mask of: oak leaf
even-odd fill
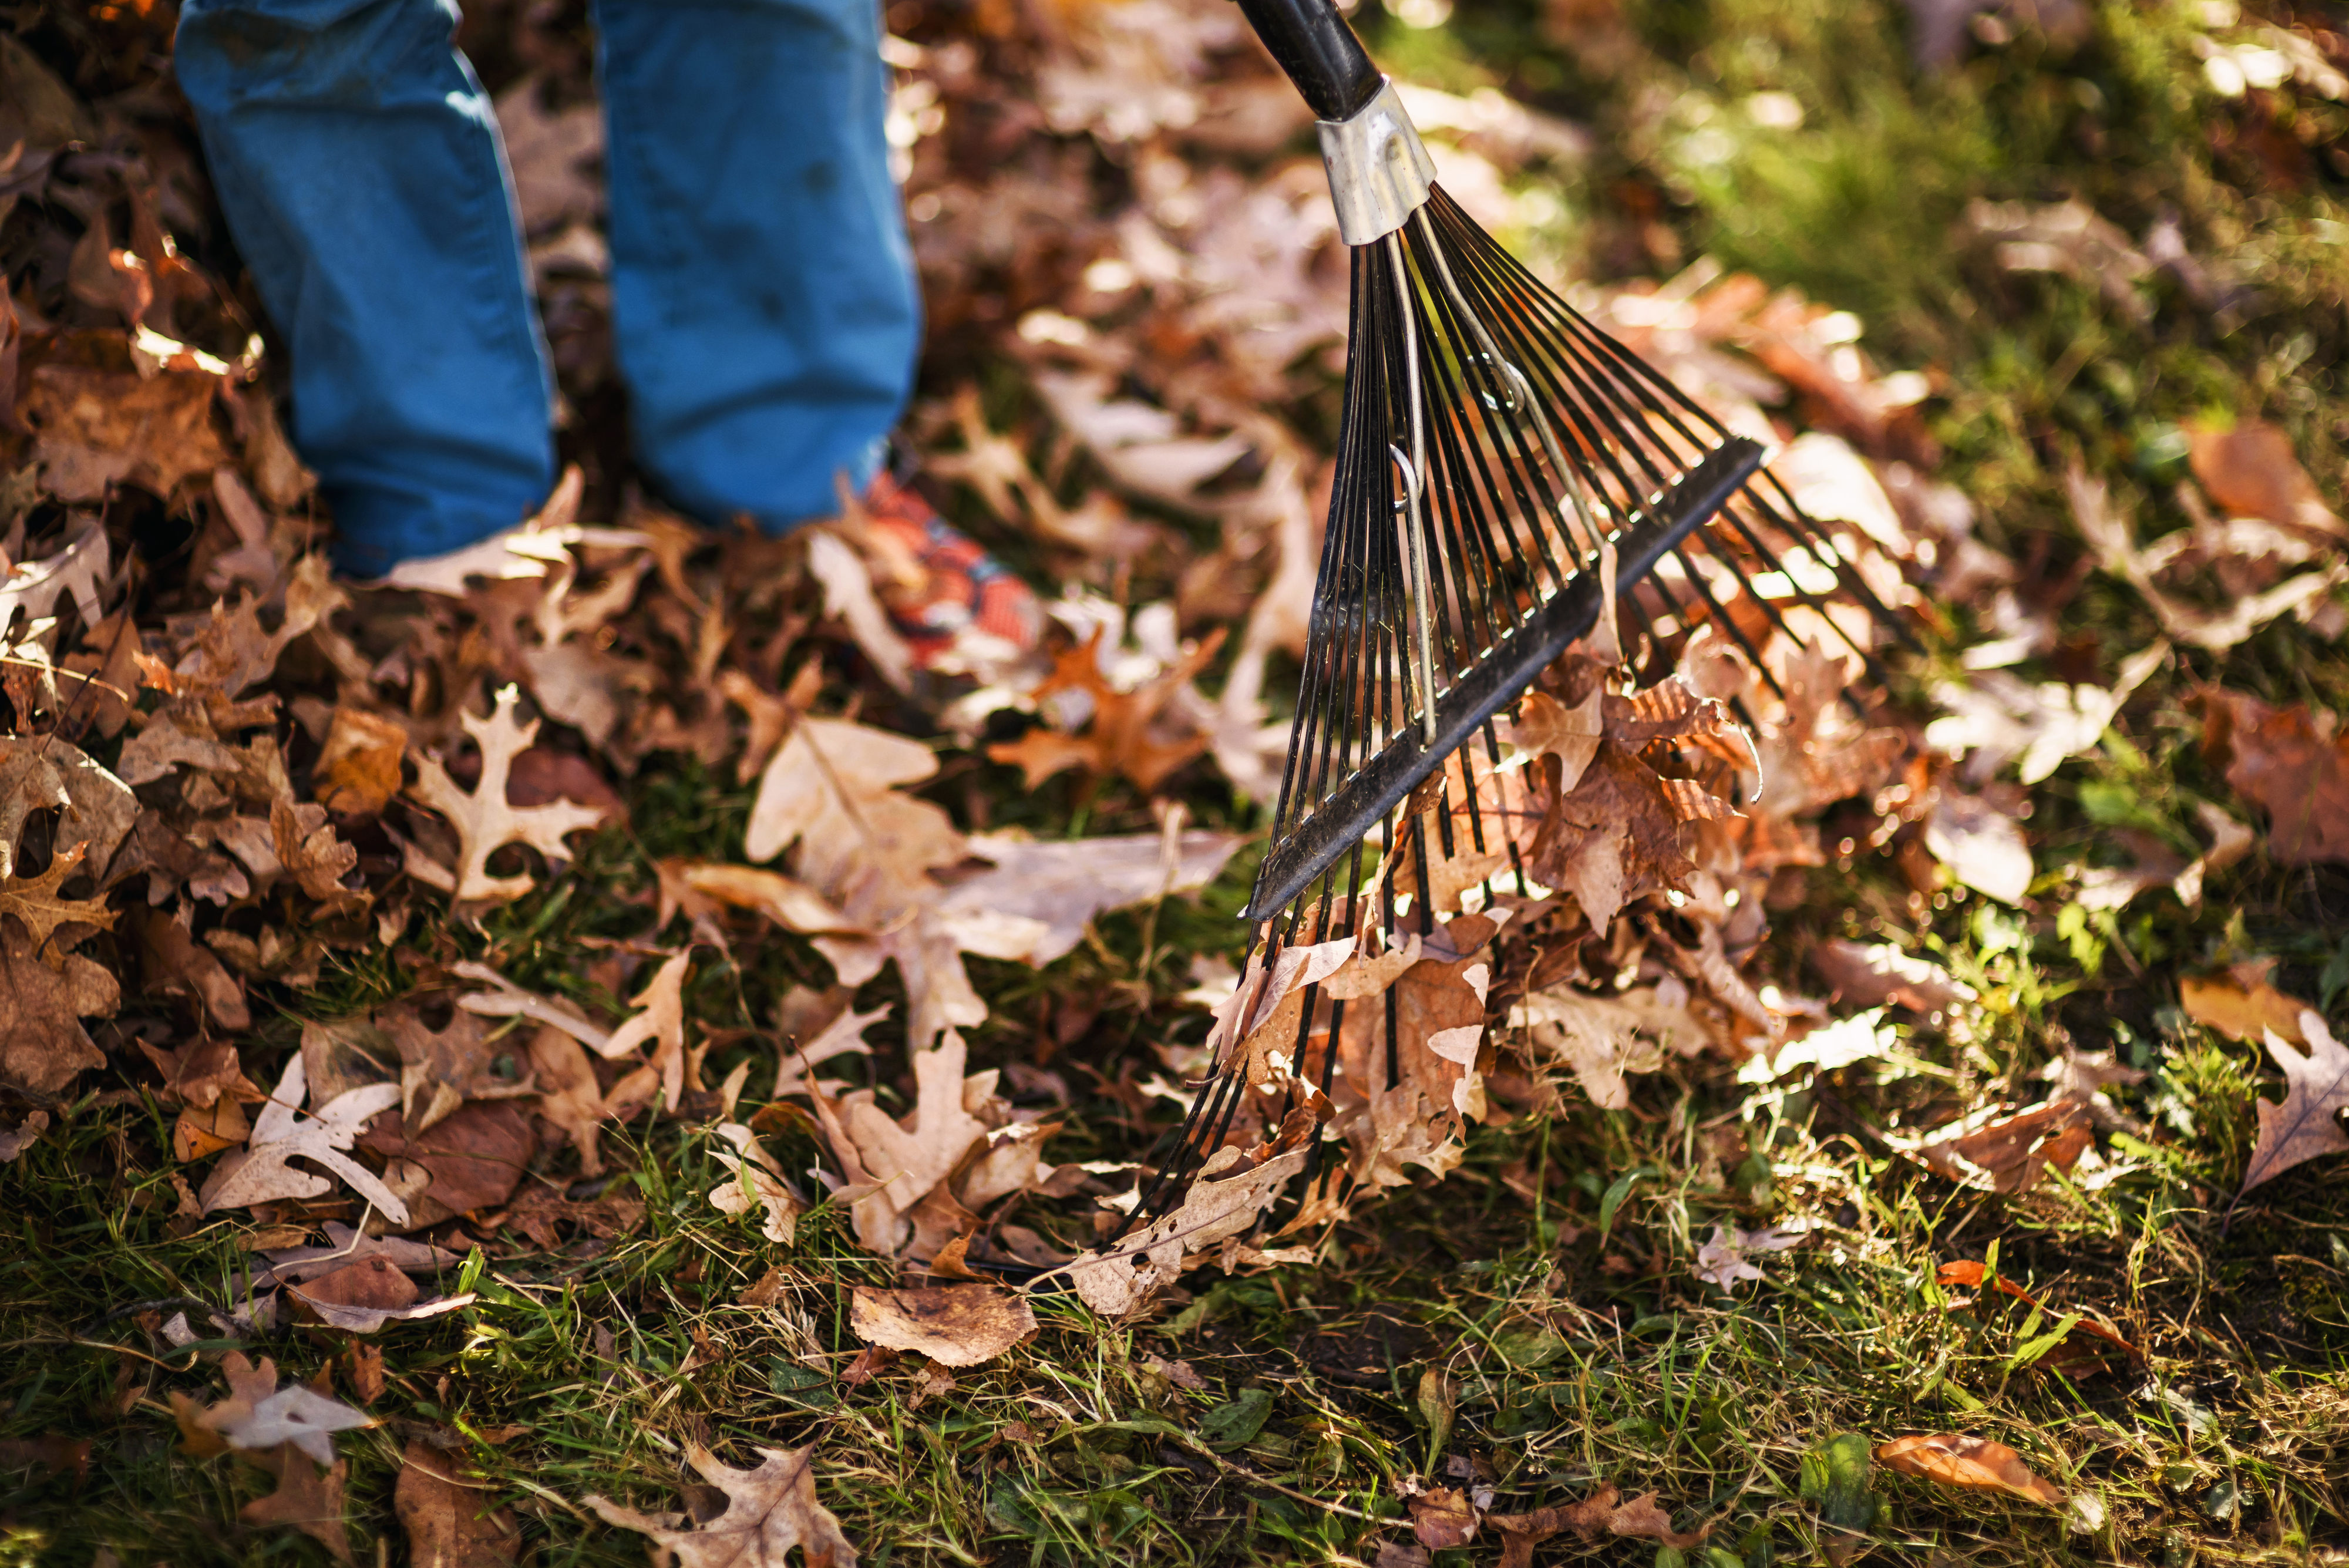
[[[2063,1490],[2033,1472],[2014,1449],[1991,1440],[1965,1435],[1936,1434],[1904,1437],[1883,1444],[1876,1451],[1876,1459],[1889,1469],[1957,1489],[1992,1491],[2052,1506],[2060,1505],[2065,1500]]]
[[[394,1492],[394,1511],[407,1535],[412,1568],[498,1568],[518,1562],[521,1541],[519,1527],[511,1511],[489,1506],[493,1491],[455,1480],[452,1455],[419,1440],[409,1443]]]
[[[512,1052],[510,1044],[493,1043],[478,1015],[458,1009],[442,1030],[432,1031],[413,1006],[398,1004],[377,1013],[374,1021],[394,1045],[400,1060],[400,1106],[406,1126],[419,1135],[460,1108],[468,1100],[512,1098],[533,1095],[536,1088],[527,1073],[501,1077],[494,1069],[497,1060]]]
[[[54,856],[47,869],[37,877],[0,878],[0,915],[14,916],[29,932],[35,950],[56,967],[62,967],[64,952],[47,950],[58,928],[78,925],[109,930],[118,916],[102,899],[69,899],[57,895],[59,886],[80,871],[88,846],[78,844]],[[68,946],[81,935],[67,929]]]
[[[767,1240],[787,1246],[794,1241],[797,1218],[805,1207],[786,1179],[780,1164],[766,1151],[750,1127],[730,1122],[720,1124],[713,1130],[739,1151],[734,1155],[714,1150],[711,1157],[727,1168],[730,1179],[709,1192],[712,1205],[729,1215],[744,1214],[755,1207],[763,1212],[761,1233]]]
[[[313,791],[316,800],[330,811],[346,815],[376,815],[399,793],[409,732],[394,721],[347,705],[336,708],[327,735],[313,770]]]
[[[1186,1252],[1199,1251],[1250,1231],[1293,1179],[1303,1171],[1310,1153],[1306,1147],[1280,1146],[1301,1141],[1311,1134],[1310,1111],[1301,1111],[1279,1140],[1247,1155],[1227,1147],[1210,1157],[1177,1208],[1123,1240],[1084,1254],[1063,1267],[1079,1295],[1092,1311],[1114,1319],[1136,1311],[1179,1272]]]
[[[2305,1009],[2298,1020],[2298,1032],[2308,1049],[2298,1052],[2272,1028],[2264,1035],[2267,1050],[2285,1076],[2286,1091],[2282,1101],[2258,1101],[2259,1136],[2237,1197],[2307,1160],[2349,1151],[2349,1133],[2343,1129],[2341,1116],[2349,1106],[2349,1047],[2334,1038],[2320,1013]]]
[[[688,1528],[683,1515],[650,1516],[593,1494],[583,1501],[609,1524],[647,1534],[674,1556],[678,1568],[787,1568],[786,1556],[796,1545],[805,1553],[806,1568],[854,1568],[858,1557],[833,1513],[817,1502],[811,1464],[813,1446],[793,1450],[756,1448],[763,1461],[754,1469],[739,1469],[725,1464],[698,1444],[688,1444],[687,1457],[696,1470],[728,1498],[724,1511],[703,1525]]]
[[[397,1084],[373,1084],[346,1091],[308,1117],[298,1114],[308,1096],[305,1054],[296,1052],[257,1118],[246,1152],[222,1159],[206,1182],[199,1197],[205,1213],[262,1202],[316,1198],[333,1189],[334,1181],[289,1164],[296,1156],[331,1170],[396,1224],[406,1225],[410,1215],[407,1204],[374,1173],[347,1155],[374,1116],[399,1103],[400,1090]]]
[[[222,1370],[232,1389],[228,1397],[192,1417],[193,1428],[214,1435],[231,1448],[248,1451],[272,1449],[284,1443],[297,1449],[322,1466],[334,1464],[333,1433],[376,1426],[373,1418],[296,1382],[280,1389],[274,1362],[264,1357],[256,1369],[240,1352],[230,1351],[222,1359]]]
[[[2277,989],[2265,979],[2265,963],[2248,972],[2181,977],[2178,982],[2180,1009],[2192,1020],[2237,1041],[2253,1041],[2272,1033],[2295,1045],[2303,1042],[2300,1021],[2308,1004]]]
[[[1090,722],[1081,734],[1069,734],[1042,725],[1030,730],[1017,741],[991,745],[988,753],[992,760],[1019,765],[1028,790],[1072,765],[1097,775],[1123,774],[1145,794],[1154,793],[1167,777],[1207,751],[1209,738],[1185,725],[1167,722],[1169,708],[1192,677],[1212,661],[1225,637],[1220,628],[1164,671],[1131,691],[1122,691],[1101,671],[1100,647],[1104,632],[1098,628],[1085,642],[1057,656],[1052,673],[1034,689],[1039,698],[1063,692],[1082,694],[1091,706]]]
[[[835,1147],[835,1154],[855,1158],[865,1179],[879,1185],[854,1204],[852,1213],[860,1242],[874,1251],[894,1256],[905,1243],[909,1230],[905,1216],[988,1137],[989,1127],[967,1108],[966,1075],[967,1048],[959,1033],[949,1031],[936,1047],[913,1053],[910,1064],[917,1086],[915,1108],[901,1125],[865,1097],[843,1099],[835,1112],[819,1098],[819,1116]]]
[[[686,1024],[682,988],[692,963],[690,950],[668,956],[631,1004],[638,1011],[616,1028],[597,1051],[609,1060],[626,1056],[644,1044],[652,1047],[648,1065],[657,1076],[668,1106],[672,1111],[681,1103],[688,1085],[698,1088],[700,1051],[688,1051],[685,1038]]]
[[[1945,1178],[1977,1189],[2010,1194],[2029,1190],[2050,1167],[2068,1170],[2093,1145],[2089,1107],[2075,1099],[2053,1099],[2011,1116],[1993,1108],[1930,1134],[1911,1150],[1919,1159]]]
[[[278,1484],[270,1494],[243,1504],[237,1516],[248,1524],[293,1528],[320,1542],[338,1562],[347,1566],[354,1562],[347,1537],[346,1495],[348,1462],[336,1459],[322,1472],[295,1441],[287,1441],[262,1454],[246,1456],[275,1477]]]
[[[2288,865],[2349,861],[2349,737],[2338,734],[2335,715],[2300,705],[2279,709],[2244,693],[2213,690],[2202,693],[2205,753],[2224,762],[2226,781],[2236,792],[2261,808],[2268,817],[2268,851],[2276,860]]]
[[[105,1059],[82,1025],[83,1017],[110,1017],[120,1004],[119,984],[107,970],[79,954],[63,954],[61,968],[51,966],[21,932],[0,930],[0,1082],[45,1098],[61,1094],[82,1070],[102,1065]]]
[[[903,1290],[853,1286],[849,1320],[852,1332],[866,1344],[924,1355],[937,1364],[956,1367],[980,1365],[1002,1355],[1037,1333],[1038,1322],[1025,1297],[994,1285],[982,1283]]]
[[[458,834],[461,858],[452,872],[436,867],[457,902],[511,900],[528,893],[536,884],[529,875],[494,877],[486,869],[492,854],[508,844],[523,844],[555,862],[568,859],[567,836],[594,827],[604,819],[603,809],[565,801],[519,808],[508,804],[506,786],[515,756],[532,744],[540,727],[538,720],[523,725],[513,717],[520,695],[511,685],[498,691],[492,713],[485,720],[463,712],[460,721],[480,749],[481,771],[476,787],[471,794],[457,786],[437,757],[422,756],[417,760],[418,777],[408,792],[413,799],[447,818]]]

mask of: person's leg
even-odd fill
[[[517,524],[543,500],[554,480],[550,372],[535,317],[506,163],[486,93],[452,42],[455,0],[185,0],[176,42],[176,74],[192,106],[221,202],[272,317],[291,346],[294,445],[317,473],[338,525],[338,557],[347,569],[375,575],[402,559],[451,550]]]
[[[919,299],[897,191],[888,173],[878,0],[598,0],[596,14],[605,107],[616,358],[629,386],[639,461],[677,503],[715,524],[744,513],[771,530],[837,512],[835,474],[860,491],[871,478],[910,389],[920,337]]]

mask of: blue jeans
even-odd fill
[[[185,0],[176,44],[177,75],[194,111],[222,204],[271,316],[291,348],[293,437],[335,511],[343,566],[361,574],[462,546],[517,523],[552,486],[551,381],[506,165],[488,97],[452,41],[456,0]],[[675,502],[714,524],[744,513],[772,530],[835,511],[835,473],[867,481],[909,392],[920,334],[919,299],[883,132],[886,91],[875,0],[598,0],[617,364],[629,387],[638,462]]]

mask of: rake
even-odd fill
[[[1773,573],[1816,608],[1799,583],[1823,567],[1888,626],[1892,617],[1763,466],[1764,447],[1730,432],[1653,369],[1567,305],[1475,224],[1442,188],[1401,100],[1330,0],[1238,0],[1249,22],[1315,113],[1339,226],[1351,256],[1349,350],[1336,471],[1288,753],[1268,850],[1245,913],[1270,971],[1285,944],[1353,935],[1368,840],[1378,838],[1381,866],[1401,855],[1428,887],[1425,802],[1452,787],[1445,766],[1456,757],[1466,831],[1481,854],[1490,834],[1515,864],[1515,840],[1480,806],[1471,753],[1501,762],[1494,722],[1602,613],[1601,560],[1612,557],[1619,610],[1652,652],[1642,677],[1661,680],[1680,638],[1710,620],[1769,679],[1747,627],[1724,606],[1739,598],[1780,629],[1784,614],[1754,579]],[[1226,1135],[1247,1085],[1229,1042],[1128,1227],[1168,1213]],[[1346,1002],[1325,1011],[1324,1094]],[[1308,992],[1290,1062],[1304,1064],[1317,1005]],[[1394,1086],[1396,997],[1386,992],[1387,1086]],[[1435,811],[1440,854],[1454,854],[1454,813]],[[1390,877],[1378,919],[1392,938],[1399,917]],[[1423,896],[1405,917],[1431,934],[1434,908]]]

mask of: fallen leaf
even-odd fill
[[[2261,589],[2225,594],[2215,607],[2205,607],[2162,586],[2156,569],[2166,565],[2163,541],[2140,548],[2131,523],[2116,509],[2105,482],[2093,478],[2075,458],[2067,468],[2064,484],[2075,522],[2104,570],[2129,583],[2153,609],[2167,634],[2179,642],[2219,653],[2238,646],[2268,622],[2288,612],[2305,618],[2317,614],[2330,592],[2349,576],[2335,549],[2317,566]]]
[[[1947,711],[1925,726],[1926,744],[1951,755],[1965,757],[1964,776],[1979,787],[2013,761],[2019,781],[2026,786],[2041,783],[2066,760],[2096,747],[2134,691],[2170,657],[2168,644],[2158,641],[2121,665],[2111,688],[2049,682],[2033,686],[1997,670],[1976,673],[1964,684],[1944,682],[1934,689],[1935,701]]]
[[[38,432],[33,453],[42,466],[42,483],[61,501],[100,501],[114,483],[132,482],[167,498],[181,481],[225,464],[229,454],[212,426],[212,412],[222,377],[204,370],[172,370],[144,379],[133,372],[103,370],[52,362],[35,368],[22,410]]]
[[[254,1121],[252,1139],[245,1153],[223,1158],[205,1183],[199,1199],[205,1213],[263,1202],[316,1198],[333,1190],[334,1181],[289,1164],[296,1157],[324,1167],[348,1184],[396,1224],[407,1224],[409,1209],[375,1174],[343,1152],[351,1148],[374,1116],[399,1102],[397,1084],[375,1084],[349,1090],[326,1104],[314,1117],[298,1115],[308,1096],[305,1053],[293,1054],[270,1098]]]
[[[740,1157],[715,1150],[712,1157],[728,1169],[730,1179],[709,1192],[711,1204],[726,1214],[744,1214],[755,1206],[763,1211],[762,1235],[769,1241],[788,1246],[794,1241],[797,1219],[806,1207],[786,1181],[781,1166],[768,1154],[750,1127],[726,1122],[714,1130],[740,1151]]]
[[[400,1003],[376,1013],[373,1020],[396,1049],[400,1064],[401,1112],[407,1126],[419,1135],[460,1107],[466,1101],[520,1097],[535,1093],[535,1085],[527,1070],[500,1075],[496,1064],[514,1053],[512,1043],[492,1040],[477,1014],[462,1009],[454,1010],[447,1024],[436,1033],[411,1004]]]
[[[1168,720],[1169,711],[1181,690],[1215,658],[1224,639],[1220,628],[1160,673],[1130,691],[1121,691],[1101,673],[1101,631],[1058,656],[1051,675],[1034,689],[1040,699],[1063,692],[1081,693],[1088,701],[1090,722],[1080,735],[1040,726],[1030,730],[1018,740],[988,746],[989,759],[1020,766],[1025,788],[1032,791],[1046,779],[1074,765],[1096,775],[1123,774],[1145,794],[1154,794],[1167,778],[1208,750],[1208,736]]]
[[[1588,1542],[1608,1534],[1656,1541],[1662,1545],[1683,1551],[1702,1543],[1713,1531],[1711,1521],[1691,1532],[1674,1532],[1653,1491],[1624,1502],[1617,1486],[1605,1484],[1578,1503],[1517,1515],[1487,1514],[1486,1522],[1526,1541],[1528,1557],[1531,1545],[1566,1530]],[[1506,1555],[1515,1548],[1505,1545],[1505,1561]]]
[[[1832,938],[1813,947],[1807,958],[1811,967],[1828,982],[1837,1000],[1865,1009],[1890,1003],[1920,1012],[1942,1012],[1977,998],[1973,988],[1955,979],[1946,969],[1889,943],[1866,944]]]
[[[2011,1194],[2029,1190],[2050,1166],[2067,1171],[2093,1144],[2088,1107],[2075,1099],[2054,1099],[2012,1116],[1998,1116],[1994,1109],[1929,1135],[1910,1150],[1925,1164],[1950,1179],[1978,1189]]]
[[[256,1369],[241,1352],[230,1351],[222,1357],[222,1369],[232,1392],[194,1417],[193,1425],[199,1430],[215,1435],[231,1448],[247,1451],[273,1449],[283,1444],[295,1448],[323,1467],[334,1464],[333,1433],[375,1427],[373,1418],[296,1382],[279,1389],[274,1362],[264,1357]]]
[[[409,788],[410,797],[444,816],[458,832],[461,853],[460,862],[442,888],[461,903],[481,900],[504,901],[522,897],[536,885],[530,876],[492,877],[486,867],[492,854],[508,844],[524,844],[555,862],[568,860],[566,836],[595,826],[605,815],[601,809],[564,802],[517,809],[507,802],[507,781],[515,755],[532,744],[540,726],[536,720],[523,726],[513,717],[520,695],[510,686],[499,690],[492,713],[485,720],[462,712],[461,723],[480,749],[481,769],[476,789],[470,794],[459,788],[437,757],[422,756],[417,760],[418,779]]]
[[[2061,1489],[2034,1473],[2013,1449],[1988,1439],[1964,1435],[1939,1434],[1909,1436],[1887,1442],[1877,1449],[1875,1458],[1888,1468],[1957,1489],[1993,1491],[2052,1506],[2062,1505],[2065,1495]]]
[[[2295,1045],[2305,1043],[2300,1022],[2309,1004],[2280,991],[2261,977],[2245,981],[2231,974],[2179,977],[2178,985],[2179,1006],[2192,1019],[2236,1041],[2257,1041],[2271,1033]]]
[[[1463,1547],[1475,1538],[1479,1521],[1468,1497],[1457,1489],[1438,1486],[1405,1499],[1416,1541],[1432,1551]]]
[[[377,1117],[361,1139],[361,1146],[387,1161],[387,1178],[400,1180],[408,1215],[393,1220],[403,1228],[419,1228],[503,1203],[519,1182],[536,1147],[528,1116],[512,1100],[485,1103],[470,1102],[425,1131],[409,1136],[396,1107]]]
[[[1510,1011],[1509,1026],[1526,1031],[1526,1042],[1537,1052],[1569,1069],[1593,1104],[1604,1109],[1622,1109],[1630,1106],[1629,1075],[1656,1072],[1666,1064],[1668,1050],[1684,1054],[1701,1048],[1708,1038],[1688,1009],[1689,988],[1675,977],[1652,985],[1609,994],[1588,992],[1574,986],[1551,986],[1523,997]]]
[[[2260,517],[2336,545],[2349,536],[2349,527],[2329,508],[2295,454],[2289,434],[2275,425],[2259,420],[2242,420],[2224,428],[2210,424],[2189,426],[2189,462],[2195,476],[2210,496],[2231,514]]]
[[[2301,705],[2278,709],[2244,693],[2211,689],[2202,693],[2206,753],[2223,762],[2228,784],[2267,814],[2269,854],[2280,863],[2349,862],[2349,738],[2337,734],[2334,715]]]
[[[1716,1225],[1710,1240],[1700,1248],[1692,1273],[1699,1280],[1732,1291],[1740,1281],[1764,1279],[1764,1272],[1750,1260],[1754,1254],[1781,1251],[1799,1244],[1802,1233],[1785,1233],[1771,1226],[1752,1232],[1732,1227]]]
[[[652,1048],[647,1066],[657,1075],[667,1106],[674,1112],[688,1086],[698,1088],[698,1075],[700,1053],[687,1048],[682,986],[691,966],[690,950],[668,956],[631,1004],[639,1010],[616,1027],[597,1051],[608,1059],[623,1057],[647,1044]]]
[[[306,1444],[290,1440],[264,1454],[248,1458],[274,1475],[278,1483],[273,1493],[243,1505],[237,1516],[248,1524],[293,1528],[322,1543],[336,1561],[348,1566],[354,1560],[348,1542],[346,1501],[347,1462],[335,1459],[323,1473],[305,1456]]]
[[[47,1111],[33,1110],[15,1127],[0,1125],[0,1164],[12,1163],[35,1143],[50,1124]]]
[[[1309,1151],[1295,1147],[1255,1162],[1227,1147],[1210,1158],[1186,1192],[1180,1206],[1118,1242],[1083,1255],[1064,1268],[1079,1296],[1095,1312],[1113,1319],[1135,1311],[1176,1276],[1186,1251],[1199,1251],[1250,1230],[1308,1162]]]
[[[965,843],[969,853],[993,863],[989,870],[957,880],[938,901],[938,912],[963,951],[1041,967],[1075,949],[1092,918],[1104,911],[1197,888],[1214,880],[1243,839],[1236,835],[1194,831],[1170,843],[1161,835],[1140,835],[1040,843],[1015,835],[972,835]]]
[[[2298,1033],[2307,1048],[2298,1052],[2272,1029],[2265,1033],[2266,1050],[2284,1075],[2287,1091],[2281,1103],[2261,1098],[2257,1105],[2260,1131],[2237,1197],[2307,1160],[2349,1151],[2349,1133],[2344,1130],[2340,1115],[2349,1107],[2349,1048],[2335,1039],[2318,1012],[2305,1009],[2298,1019]]]
[[[435,1449],[421,1441],[409,1443],[393,1495],[394,1511],[407,1538],[411,1568],[497,1568],[518,1562],[522,1541],[518,1524],[510,1510],[490,1506],[494,1494],[490,1489],[463,1484],[455,1478],[452,1451]]]
[[[2040,1364],[2062,1366],[2065,1371],[2095,1358],[2095,1341],[2116,1347],[2133,1360],[2143,1361],[2144,1354],[2114,1330],[2085,1313],[2067,1314],[2075,1317],[2071,1338],[2040,1358]],[[1937,1272],[1937,1283],[1978,1288],[1989,1278],[1998,1293],[2017,1300],[2045,1315],[2064,1316],[2051,1312],[2036,1296],[2002,1276],[1991,1276],[1982,1262],[1957,1259],[1941,1264]]]
[[[861,1341],[899,1351],[918,1353],[943,1366],[957,1367],[977,1366],[994,1359],[1034,1335],[1039,1324],[1024,1296],[994,1285],[981,1283],[902,1290],[852,1286],[850,1328]]]
[[[723,1463],[698,1444],[687,1445],[687,1459],[707,1481],[725,1494],[728,1503],[719,1516],[690,1529],[682,1515],[649,1516],[592,1494],[583,1501],[610,1525],[646,1533],[674,1556],[678,1568],[787,1568],[786,1556],[795,1545],[804,1552],[806,1568],[854,1568],[858,1557],[833,1513],[817,1502],[812,1470],[812,1446],[795,1450],[755,1448],[763,1461],[756,1469],[738,1469]]]
[[[908,1237],[906,1215],[988,1137],[988,1127],[968,1110],[965,1083],[967,1046],[958,1033],[949,1031],[936,1047],[913,1054],[910,1064],[917,1087],[915,1108],[901,1124],[865,1098],[843,1101],[836,1116],[817,1101],[828,1135],[838,1127],[835,1154],[852,1157],[875,1188],[854,1202],[851,1211],[860,1243],[885,1255],[895,1255]]]
[[[2019,821],[1984,797],[1956,794],[1944,791],[1926,826],[1925,839],[1928,847],[1961,884],[2011,905],[2022,903],[2034,875],[2029,846]]]
[[[409,740],[407,729],[388,719],[345,705],[337,707],[313,771],[313,794],[317,803],[338,815],[377,815],[401,792],[403,762]]]

